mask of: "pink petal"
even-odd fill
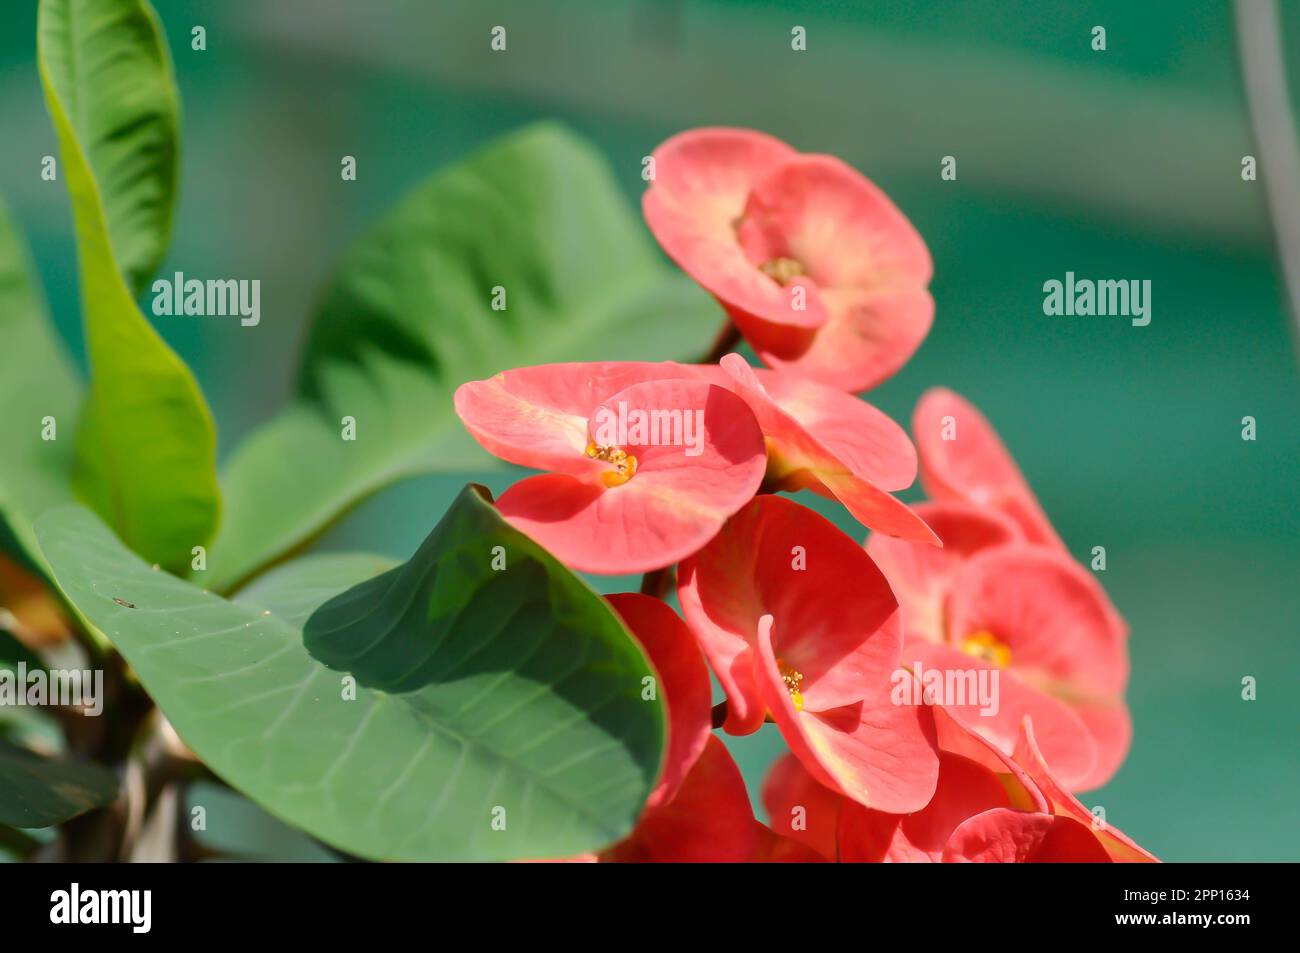
[[[651,380],[700,376],[697,368],[669,362],[594,362],[540,365],[505,371],[486,380],[466,382],[457,389],[454,400],[456,411],[470,434],[493,455],[517,465],[579,476],[599,475],[608,465],[586,456],[589,417],[602,402],[633,384]]]
[[[1060,551],[1042,545],[1016,544],[983,551],[970,559],[955,576],[948,604],[948,640],[956,646],[974,632],[991,632],[1011,649],[1011,666],[1018,676],[1057,694],[1110,700],[1122,692],[1129,676],[1125,633],[1117,630],[1099,586],[1089,573]]]
[[[742,129],[705,128],[673,136],[653,152],[657,177],[643,196],[642,207],[649,228],[670,258],[721,301],[742,331],[773,324],[802,329],[815,328],[826,320],[814,302],[804,311],[794,310],[789,292],[750,263],[736,237],[736,227],[753,186],[782,162],[798,155],[792,148],[764,134]]]
[[[1032,722],[1028,718],[1022,725],[1014,754],[1015,760],[1023,767],[1045,795],[1053,813],[1073,819],[1088,827],[1111,859],[1116,862],[1159,862],[1156,857],[1138,845],[1116,828],[1107,824],[1099,829],[1094,829],[1095,821],[1093,814],[1061,785],[1053,775],[1036,742]]]
[[[768,367],[809,377],[828,386],[851,392],[868,390],[893,375],[918,349],[930,330],[934,314],[934,300],[925,288],[892,287],[875,289],[845,288],[817,288],[818,296],[807,295],[827,317],[814,334],[801,336],[771,334],[765,327],[751,332],[741,327],[755,351]]]
[[[860,522],[884,534],[922,542],[935,542],[934,535],[921,519],[903,503],[875,486],[866,477],[854,472],[799,422],[776,403],[744,359],[735,353],[722,358],[721,365],[733,379],[735,391],[747,401],[757,416],[769,447],[768,479],[774,475],[790,489],[810,488],[839,499]],[[771,375],[767,380],[781,387],[781,375]]]
[[[671,800],[689,770],[703,750],[711,733],[711,685],[705,661],[690,631],[673,610],[660,600],[637,593],[622,593],[606,597],[645,651],[659,676],[659,694],[667,711],[668,731],[664,763],[658,784],[648,799],[647,806],[653,807]]]
[[[761,432],[745,401],[725,389],[699,381],[663,380],[634,385],[608,399],[607,405],[623,400],[636,407],[703,411],[703,439],[700,455],[688,455],[682,446],[641,446],[634,443],[624,448],[639,460],[635,474],[621,485],[609,486],[556,473],[520,480],[501,496],[497,507],[505,518],[572,568],[606,575],[642,572],[672,564],[696,551],[718,532],[727,517],[751,498],[761,482],[767,458]]]
[[[1065,548],[1011,456],[991,425],[975,407],[952,391],[936,388],[926,391],[913,414],[913,433],[921,459],[921,478],[928,494],[935,499],[964,501],[979,506],[997,509],[1017,522],[1028,540]]]
[[[850,471],[891,492],[909,488],[915,480],[918,472],[917,453],[905,430],[884,413],[866,401],[801,376],[761,369],[751,370],[759,385],[779,408],[795,420]],[[732,361],[731,372],[741,368]],[[744,359],[735,354],[735,359],[744,364]]]
[[[932,274],[932,263],[925,243],[904,215],[881,190],[851,166],[832,156],[808,154],[786,160],[755,184],[748,198],[737,236],[756,266],[779,256],[800,261],[809,277],[821,288],[875,290],[925,286]]]
[[[937,695],[933,700],[962,725],[981,736],[1007,755],[1013,753],[1021,722],[1026,715],[1032,715],[1045,753],[1059,775],[1072,783],[1088,775],[1095,762],[1095,745],[1085,724],[1066,703],[1018,679],[1013,671],[1000,669],[990,663],[951,647],[920,640],[908,640],[902,662],[920,676],[923,685],[928,689],[934,684],[929,678],[949,679],[948,673],[955,673],[953,688],[958,688],[955,679],[959,676],[963,679],[965,699]],[[996,690],[993,695],[996,711],[987,711],[971,693],[971,678],[978,679],[980,672],[987,672],[988,687],[992,688],[992,677],[997,676]]]
[[[1109,858],[1087,828],[1067,818],[998,808],[990,810],[969,819],[957,828],[944,852],[943,862],[1017,863],[1038,862],[1108,862]]]
[[[805,707],[811,710],[834,708],[862,699],[877,684],[885,686],[897,664],[901,638],[895,602],[885,580],[863,550],[823,517],[783,497],[759,496],[737,513],[707,546],[679,567],[679,598],[685,617],[728,696],[727,732],[738,734],[753,732],[763,723],[765,709],[754,680],[753,646],[761,617],[771,614],[778,620],[777,638],[783,659],[805,676]]]
[[[755,826],[757,843],[750,861],[757,863],[815,863],[826,862],[826,858],[814,850],[799,841],[779,835],[760,822],[755,821]]]
[[[839,834],[840,855],[843,862],[939,862],[951,834],[965,820],[986,810],[1011,806],[1010,799],[997,774],[975,762],[955,754],[945,752],[940,754],[938,782],[933,798],[923,809],[910,815],[887,814],[847,801],[841,816]]]
[[[920,545],[874,532],[867,541],[866,550],[884,573],[900,603],[906,632],[935,641],[944,640],[944,604],[957,570],[976,552],[1019,539],[1021,535],[1015,523],[991,510],[981,510],[965,504],[952,502],[926,502],[912,508],[941,541],[942,546]]]
[[[840,795],[816,781],[794,755],[786,754],[778,758],[770,768],[762,789],[762,800],[774,830],[805,845],[832,862],[838,858],[837,835],[841,806],[848,802]]]
[[[752,858],[757,844],[755,820],[742,776],[721,740],[710,735],[703,751],[670,802],[646,810],[630,837],[603,852],[600,859],[615,862],[741,862]]]
[[[782,679],[772,644],[772,616],[764,616],[760,623],[756,679],[763,698],[790,749],[814,779],[862,805],[891,813],[909,813],[923,808],[934,794],[939,770],[933,722],[928,707],[895,705],[890,696],[890,684],[871,683],[863,699],[837,709],[797,711]]]

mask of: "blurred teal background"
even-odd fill
[[[1241,181],[1241,156],[1254,153],[1239,73],[1231,6],[1220,0],[970,0],[948,3],[715,0],[446,0],[155,0],[171,42],[183,103],[182,195],[171,253],[164,269],[262,279],[262,325],[168,318],[158,328],[194,369],[220,421],[222,455],[289,395],[302,325],[341,251],[429,171],[530,120],[556,117],[598,142],[634,201],[643,157],[672,132],[705,123],[759,127],[807,151],[835,152],[879,182],[917,225],[935,257],[936,326],[915,360],[870,398],[903,422],[925,388],[943,383],[970,397],[998,426],[1076,557],[1105,545],[1109,566],[1102,579],[1131,624],[1134,748],[1116,779],[1084,801],[1105,806],[1109,819],[1164,859],[1300,860],[1300,381],[1261,183]],[[28,233],[57,323],[82,360],[71,219],[63,184],[40,181],[40,156],[57,153],[34,65],[35,9],[6,9],[0,39],[0,186]],[[486,470],[482,473],[414,481],[385,492],[348,517],[320,545],[409,555],[467,478],[503,490],[514,474]],[[1065,275],[1152,281],[1153,322],[1138,329],[1122,318],[1044,317],[1042,283]],[[298,859],[325,855],[233,795],[196,791],[212,800],[212,838],[229,849]],[[782,742],[772,726],[732,745],[754,790]],[[1300,4],[1284,3],[1293,102],[1300,99]],[[507,26],[508,53],[489,53],[489,29]],[[340,182],[339,156],[358,157],[358,181]],[[717,327],[707,326],[682,354],[704,353]],[[958,180],[940,181],[940,159],[957,157]],[[807,28],[807,52],[790,51],[793,25]],[[207,28],[207,51],[190,50],[192,26]],[[1258,701],[1241,700],[1241,679],[1258,679]],[[1108,50],[1091,50],[1092,26],[1106,27]],[[831,506],[817,506],[855,536],[861,531]],[[1258,440],[1241,440],[1243,416],[1257,418]]]

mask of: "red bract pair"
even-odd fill
[[[605,574],[642,572],[671,565],[701,548],[766,481],[769,489],[807,489],[840,499],[865,526],[906,539],[935,542],[922,519],[886,491],[907,487],[916,477],[916,453],[903,430],[869,404],[805,380],[753,369],[738,355],[727,355],[721,367],[659,363],[623,362],[547,365],[513,370],[460,386],[454,399],[457,411],[470,433],[488,450],[509,462],[551,472],[519,481],[497,503],[504,517],[575,569]]]
[[[917,232],[883,192],[845,163],[831,156],[800,153],[770,136],[743,129],[711,128],[690,131],[671,138],[654,151],[655,177],[642,202],[648,227],[671,258],[717,298],[763,362],[847,391],[866,390],[895,373],[917,349],[931,327],[934,308],[927,286],[932,270],[930,254]]]
[[[1088,790],[1106,782],[1122,762],[1131,738],[1131,723],[1122,696],[1128,678],[1127,629],[1093,575],[1071,559],[999,438],[980,413],[952,392],[935,390],[924,396],[915,413],[914,432],[921,455],[922,482],[935,501],[914,508],[944,542],[943,548],[913,546],[874,534],[866,549],[883,571],[900,601],[907,638],[904,659],[926,686],[939,688],[932,700],[1008,754],[1014,751],[1021,721],[1030,714],[1044,758],[1069,790]],[[964,688],[997,674],[997,706],[982,704]]]
[[[631,833],[581,860],[611,861],[1122,861],[1155,859],[1093,815],[1069,793],[1102,784],[1127,751],[1130,727],[1122,696],[1127,676],[1126,628],[1094,577],[1072,560],[997,434],[971,406],[947,391],[930,391],[916,410],[913,444],[899,425],[850,393],[889,377],[915,351],[931,325],[930,257],[917,233],[877,188],[836,158],[802,154],[762,133],[708,128],[676,136],[656,150],[653,182],[643,199],[647,223],[668,254],[717,298],[766,368],[729,353],[716,364],[628,362],[547,365],[509,370],[458,388],[455,409],[474,439],[500,458],[544,473],[525,477],[499,497],[501,515],[574,569],[605,575],[647,572],[645,591],[665,595],[675,566],[682,619],[661,599],[638,593],[607,597],[658,673],[655,685],[667,717],[667,741],[660,777]],[[773,766],[763,791],[772,826],[755,819],[741,773],[713,728],[743,736],[769,724],[779,731],[791,753]],[[865,548],[813,511],[775,493],[806,490],[837,501],[872,534]],[[890,495],[913,484],[919,470],[931,501],[910,507]],[[724,696],[713,706],[710,667]]]

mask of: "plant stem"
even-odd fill
[[[663,568],[645,573],[642,580],[640,588],[640,593],[662,600],[675,584],[676,576],[676,568],[674,564]]]
[[[734,350],[739,343],[741,338],[740,331],[729,318],[719,332],[709,352],[699,363],[706,364],[715,364],[724,356]]]

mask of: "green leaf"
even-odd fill
[[[215,588],[228,589],[266,563],[316,535],[353,505],[390,483],[425,472],[484,468],[492,459],[467,437],[453,411],[452,394],[461,383],[516,366],[563,360],[684,359],[705,351],[722,315],[716,304],[686,277],[667,266],[638,219],[626,205],[606,164],[590,145],[556,125],[527,127],[424,182],[350,250],[329,287],[309,333],[296,401],[237,448],[222,476],[229,513],[208,560]],[[340,439],[344,416],[356,419],[356,441]],[[492,309],[495,287],[505,288],[505,310]]]
[[[77,463],[73,486],[137,553],[171,568],[186,566],[192,546],[206,544],[215,530],[219,514],[219,493],[215,473],[216,437],[210,413],[190,371],[150,325],[135,303],[135,296],[161,259],[168,240],[175,192],[178,110],[170,63],[155,14],[144,0],[42,0],[38,14],[38,60],[48,108],[57,134],[75,222],[91,383],[76,441]]]
[[[409,563],[360,582],[377,565],[374,557],[314,556],[275,570],[232,603],[149,567],[131,554],[83,507],[67,507],[46,514],[36,529],[60,586],[85,617],[119,649],[187,744],[217,773],[274,815],[351,854],[389,860],[492,860],[561,857],[598,848],[631,830],[657,773],[664,729],[661,705],[640,699],[649,664],[602,598],[534,543],[508,526],[474,487],[466,489]],[[359,583],[312,611],[309,607],[349,583]],[[505,808],[506,830],[491,827],[496,807]],[[491,568],[497,545],[507,561],[503,572]]]
[[[29,558],[40,560],[32,528],[33,520],[47,509],[70,500],[71,445],[77,419],[81,387],[49,318],[36,284],[27,249],[3,202],[0,200],[0,342],[0,475],[0,516]],[[46,418],[52,418],[53,431],[46,431]],[[43,431],[56,437],[52,440],[43,439]]]
[[[0,824],[21,828],[38,828],[56,825],[114,800],[118,788],[117,780],[110,771],[93,764],[48,758],[0,740]]]

